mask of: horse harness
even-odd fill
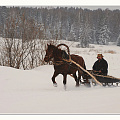
[[[60,61],[53,61],[53,65],[57,66],[68,63],[71,64],[71,62],[66,62],[65,59],[69,60],[70,57],[69,56],[63,49],[62,52],[62,60]]]
[[[69,66],[67,71],[71,70],[70,69],[70,67],[77,69],[78,69],[77,65],[76,67],[71,65],[73,63],[70,61],[71,57],[64,51],[63,50],[62,59],[61,61],[54,61],[53,59],[53,65],[58,66],[66,64]],[[73,77],[73,76],[72,75],[72,77]]]
[[[71,64],[73,63],[69,60],[71,59],[69,55],[63,50],[62,51],[62,60],[58,61],[56,61],[52,60],[53,64],[53,65],[58,66],[65,64],[69,65],[67,72],[68,71],[70,70],[70,67],[76,68],[77,70],[78,66],[77,68],[72,66]],[[52,53],[51,52],[51,54],[52,54]],[[49,57],[49,59],[50,59],[50,58]],[[67,61],[66,62],[66,60],[67,60]]]

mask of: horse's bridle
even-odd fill
[[[53,51],[48,55],[50,56],[46,56],[44,57],[48,58],[48,63],[50,60],[51,58],[52,60],[52,56],[50,59],[50,57],[53,52]]]

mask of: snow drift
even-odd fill
[[[120,92],[120,87],[103,87],[99,86],[88,88],[84,87],[86,86],[81,86],[78,88],[75,87],[75,83],[73,79],[74,78],[68,77],[67,90],[66,92],[63,88],[62,81],[62,77],[60,76],[59,75],[57,79],[58,87],[53,87],[52,85],[51,78],[50,80],[53,71],[53,67],[51,66],[46,65],[33,70],[28,71],[18,70],[12,68],[4,67],[0,67],[0,113],[23,113],[21,114],[36,113],[43,114],[43,113],[47,114],[49,113],[66,114],[75,113],[73,114],[94,113],[120,113],[120,107],[119,100],[120,102],[120,97],[119,90]]]

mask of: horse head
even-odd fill
[[[48,44],[47,47],[46,54],[44,60],[45,62],[49,62],[52,58],[55,58],[55,60],[59,60],[57,59],[62,60],[62,53],[63,53],[61,49],[58,48],[61,46],[65,46],[67,49],[68,55],[70,53],[69,48],[66,44],[60,44],[56,46],[51,44]]]
[[[47,44],[47,48],[46,53],[44,60],[45,62],[49,62],[53,57],[53,53],[56,46],[55,46],[51,44]]]

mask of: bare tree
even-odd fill
[[[10,15],[6,21],[6,23],[4,29],[4,41],[1,50],[0,64],[3,65],[13,67],[19,69],[21,68],[26,69],[31,69],[42,64],[44,64],[43,60],[45,43],[42,39],[44,38],[44,37],[43,33],[44,29],[43,25],[39,25],[32,19],[25,19],[25,13],[22,14],[22,16],[20,16],[13,11],[10,11]],[[20,38],[22,39],[17,39],[17,37]]]

